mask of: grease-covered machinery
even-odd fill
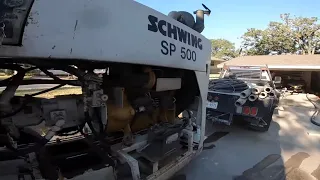
[[[187,163],[202,150],[205,126],[205,105],[207,93],[211,46],[210,41],[200,34],[204,28],[204,14],[210,14],[210,9],[195,11],[196,21],[189,12],[172,12],[167,16],[136,2],[127,0],[114,1],[97,0],[93,1],[79,0],[70,0],[40,1],[26,0],[20,1],[8,0],[1,2],[0,37],[0,68],[14,70],[17,74],[0,82],[1,86],[6,88],[0,94],[0,165],[19,160],[19,165],[13,168],[14,178],[52,179],[89,177],[86,171],[94,169],[88,174],[96,179],[108,177],[140,179],[164,179],[169,177]],[[66,85],[79,87],[83,93],[56,96],[52,98],[40,98],[39,95]],[[38,84],[37,88],[45,89],[33,94],[22,96],[16,95],[17,87],[30,84]],[[51,78],[40,78],[24,79],[26,73],[37,70]],[[58,70],[76,77],[68,80],[59,78],[50,70]],[[4,173],[0,171],[0,177],[5,179],[12,177],[8,170]],[[44,85],[51,88],[47,89],[40,86]],[[102,174],[94,177],[94,173]]]

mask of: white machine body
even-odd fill
[[[22,7],[13,8],[13,12],[18,18],[14,19],[10,19],[14,28],[11,33],[8,26],[4,27],[7,38],[4,40],[0,49],[0,56],[5,57],[40,58],[55,58],[88,60],[131,63],[170,67],[200,71],[206,71],[206,66],[207,62],[210,58],[211,45],[210,41],[200,34],[183,24],[167,16],[134,1],[128,0],[119,0],[115,1],[111,0],[97,0],[93,1],[85,0],[68,0],[40,1],[26,0]],[[8,38],[8,34],[12,34],[12,38]],[[19,12],[22,8],[24,12]]]
[[[148,66],[180,69],[193,71],[199,88],[199,94],[196,98],[197,103],[193,106],[198,129],[194,135],[192,131],[183,129],[183,133],[188,135],[188,151],[182,156],[174,160],[164,167],[158,170],[158,163],[154,164],[154,172],[146,179],[166,179],[183,167],[194,157],[202,151],[205,130],[206,108],[211,56],[211,42],[198,32],[172,18],[132,0],[30,0],[18,1],[8,0],[1,3],[7,3],[6,8],[0,7],[0,14],[4,18],[0,25],[0,61],[10,62],[10,58],[15,59],[34,60],[46,62],[76,61],[108,63],[120,63],[144,65]],[[112,147],[122,161],[129,163],[134,180],[141,179],[137,161],[126,153],[144,147],[148,143],[144,140],[135,142],[132,146],[122,149]],[[181,89],[181,78],[169,78],[158,78],[158,84],[157,91]],[[198,149],[194,150],[193,144],[197,144]]]

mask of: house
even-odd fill
[[[305,85],[305,89],[308,91],[315,91],[320,92],[320,55],[264,55],[262,56],[243,56],[232,59],[226,62],[221,63],[217,65],[217,68],[223,68],[224,64],[229,65],[241,65],[260,66],[267,65],[270,70],[274,76],[281,76],[283,81],[300,80],[304,81]]]
[[[221,63],[225,62],[225,60],[214,57],[211,57],[211,65],[210,74],[215,74],[220,73],[220,69],[222,68],[218,68],[217,65]]]

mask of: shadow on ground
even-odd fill
[[[285,101],[286,105],[273,116],[273,121],[268,132],[262,133],[250,131],[242,126],[234,125],[230,127],[220,126],[213,126],[213,135],[208,137],[205,143],[204,150],[200,155],[187,166],[182,169],[178,174],[179,180],[211,180],[215,179],[224,180],[320,180],[320,137],[311,136],[307,133],[311,129],[318,131],[319,128],[310,123],[310,115],[314,111],[312,104],[301,96],[290,97],[289,102]],[[212,126],[208,121],[207,126]]]

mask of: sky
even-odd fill
[[[198,9],[203,9],[201,3],[205,4],[207,7],[211,9],[211,15],[205,17],[205,28],[202,34],[209,39],[223,38],[235,43],[236,48],[239,48],[241,44],[241,37],[245,32],[249,28],[265,29],[270,21],[280,21],[280,14],[289,13],[293,16],[314,17],[320,18],[320,0],[270,0],[266,1],[258,0],[230,0],[226,1],[218,0],[204,0],[200,1],[196,0],[138,0],[136,1],[167,15],[171,11],[183,11],[192,12]]]

